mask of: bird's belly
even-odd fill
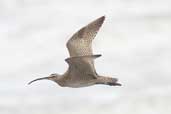
[[[96,83],[93,81],[89,81],[85,82],[71,82],[67,84],[67,87],[77,88],[81,87],[85,87],[94,85]]]

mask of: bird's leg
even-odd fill
[[[111,83],[113,82],[108,82],[107,85],[114,86],[121,86],[121,84],[116,82]]]
[[[108,82],[105,84],[112,86],[121,86],[121,84],[117,82],[119,80],[116,78],[108,78]]]
[[[100,77],[97,82],[96,84],[103,84],[113,86],[121,86],[121,84],[117,82],[119,80],[116,78],[114,78],[101,76]]]

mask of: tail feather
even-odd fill
[[[108,77],[100,76],[98,81],[97,84],[103,84],[113,86],[122,86],[120,85],[122,84],[118,83],[118,79],[116,78]]]

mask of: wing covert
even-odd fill
[[[95,78],[97,74],[96,73],[95,66],[94,68],[94,63],[92,63],[93,60],[101,56],[102,55],[93,55],[89,56],[85,56],[73,57],[65,59],[66,63],[67,62],[69,66],[69,72],[72,74],[80,72],[79,73],[83,75],[74,75],[79,77],[84,76],[82,77],[87,76],[84,78]]]

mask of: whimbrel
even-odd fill
[[[62,75],[60,75],[56,73],[51,74],[50,76],[36,79],[28,83],[29,84],[38,80],[42,80],[45,79],[50,80],[55,82],[62,87],[70,87],[74,88],[85,87],[98,84],[103,84],[113,86],[121,86],[121,84],[117,82],[118,80],[119,79],[115,78],[104,76],[99,75],[96,71],[94,65],[94,60],[102,55],[98,54],[93,55],[92,46],[92,42],[103,23],[105,19],[105,16],[103,16],[90,23],[86,26],[82,28],[71,37],[68,41],[66,45],[68,49],[70,56],[69,58],[65,59],[69,66],[67,71]]]

